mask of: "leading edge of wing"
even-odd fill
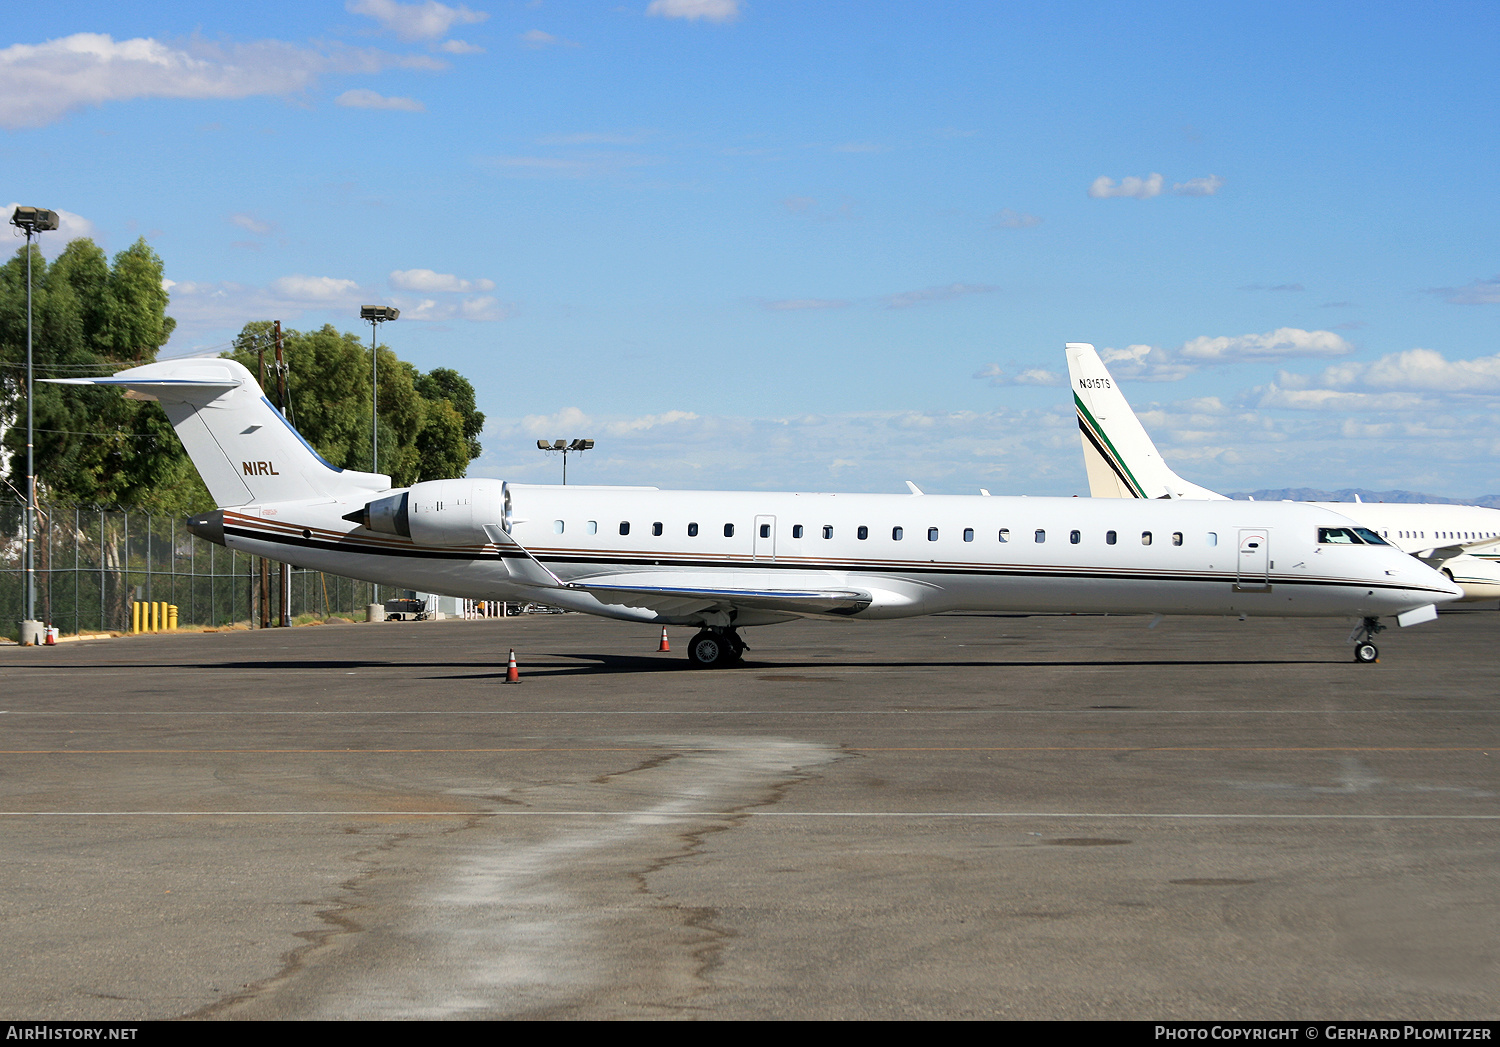
[[[765,611],[804,616],[851,616],[869,607],[873,601],[873,594],[860,590],[828,589],[777,589],[706,586],[640,585],[623,582],[591,581],[567,583],[566,588],[588,592],[603,603],[634,606],[687,602],[727,610],[734,608]]]

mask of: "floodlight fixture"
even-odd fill
[[[537,449],[550,453],[561,453],[563,460],[562,483],[566,485],[567,456],[571,453],[578,453],[595,448],[595,442],[591,439],[574,439],[570,441],[565,439],[558,439],[550,443],[545,440],[537,440]]]
[[[10,223],[26,231],[28,236],[45,231],[56,231],[59,227],[59,217],[55,211],[32,207],[17,207],[13,213]]]

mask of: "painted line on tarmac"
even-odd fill
[[[571,746],[391,748],[336,747],[236,748],[44,749],[0,750],[0,755],[173,754],[316,754],[339,753],[404,754],[558,752],[689,752],[744,751],[744,746],[730,747],[685,744],[680,746]],[[846,746],[849,751],[868,752],[1271,752],[1431,752],[1447,753],[1488,752],[1500,746],[1144,746],[865,746],[851,744]]]
[[[742,818],[887,820],[952,819],[1188,820],[1273,821],[1500,821],[1500,814],[1267,814],[1245,813],[1145,813],[994,811],[969,812],[951,811],[907,812],[793,812],[717,810],[663,812],[657,809],[617,811],[563,810],[440,811],[384,810],[340,810],[336,811],[278,810],[164,810],[0,811],[0,818],[149,817],[319,817],[345,818],[376,817],[508,818],[653,819],[668,820]]]

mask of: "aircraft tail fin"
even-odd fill
[[[1092,497],[1220,499],[1224,496],[1182,479],[1167,466],[1091,343],[1067,343],[1065,348]]]
[[[323,459],[271,404],[250,372],[238,362],[222,359],[191,359],[148,364],[102,378],[50,379],[54,383],[121,387],[128,398],[159,401],[218,506],[225,507],[256,503],[343,498],[388,490],[392,485],[389,476],[340,469]]]

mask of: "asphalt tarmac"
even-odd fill
[[[1494,1019],[1500,1012],[1499,614],[1491,608],[1381,635],[1379,664],[1353,664],[1346,622],[1320,621],[1058,617],[949,616],[895,623],[799,623],[750,631],[742,668],[694,671],[684,658],[688,630],[672,630],[673,654],[656,653],[656,630],[572,615],[141,637],[0,652],[0,1019],[321,1018],[805,1018]],[[521,664],[521,684],[503,683],[510,647]]]

